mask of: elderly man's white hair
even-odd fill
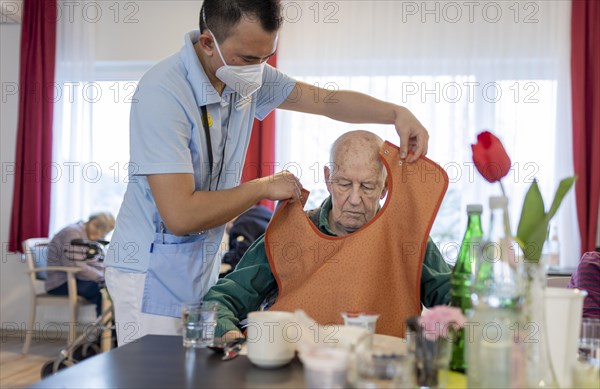
[[[379,158],[379,152],[384,141],[377,135],[371,132],[363,130],[356,130],[345,133],[336,139],[336,140],[332,145],[330,151],[330,164],[336,164],[339,160],[340,155],[347,153],[352,148],[356,146],[369,150],[374,161],[376,161],[385,174],[386,172],[384,167]]]

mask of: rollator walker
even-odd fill
[[[115,334],[113,305],[106,287],[101,288],[102,300],[102,311],[101,315],[97,317],[95,321],[87,325],[82,334],[77,337],[63,349],[55,359],[46,362],[41,369],[41,378],[54,374],[60,370],[75,364],[85,359],[100,353],[108,351],[116,346],[116,338]],[[104,245],[109,243],[105,241],[92,241],[76,239],[70,242],[74,249],[86,251],[86,260],[93,259],[100,261],[104,260]],[[76,325],[74,322],[69,325]]]

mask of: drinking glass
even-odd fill
[[[184,304],[182,307],[183,347],[205,348],[214,345],[215,330],[217,319],[217,309],[218,303],[214,302],[201,302]]]
[[[581,331],[579,342],[579,357],[573,371],[573,387],[582,388],[596,388],[600,387],[600,319],[594,318],[582,318]]]
[[[405,353],[400,353],[395,349],[391,347],[379,346],[372,346],[364,349],[357,353],[356,362],[356,377],[355,388],[413,388],[415,385],[415,366],[413,356]]]
[[[600,360],[600,319],[594,318],[582,318],[581,331],[579,342],[579,360],[589,360],[593,363],[598,363]]]
[[[416,332],[411,330],[407,330],[406,334],[408,353],[414,358],[415,378],[417,387],[422,388],[446,388],[448,380],[448,375],[453,346],[452,340],[441,337],[436,340],[430,340],[426,338],[424,332]]]

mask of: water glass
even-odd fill
[[[414,359],[412,355],[400,353],[391,347],[375,346],[374,347],[365,349],[358,353],[356,360],[356,382],[354,383],[356,388],[413,388],[415,385],[415,370]]]
[[[408,352],[414,359],[415,373],[416,384],[420,388],[446,388],[448,380],[448,375],[453,345],[451,340],[441,337],[434,341],[429,340],[425,337],[423,332],[417,333],[408,329],[406,333]]]
[[[183,347],[204,348],[214,345],[215,329],[217,322],[217,308],[218,304],[215,302],[200,302],[196,303],[183,304],[182,309]]]
[[[582,318],[581,331],[579,343],[579,360],[586,360],[596,364],[600,363],[600,319],[596,318]]]
[[[594,318],[582,318],[581,331],[579,342],[579,358],[573,370],[573,386],[580,388],[596,388],[600,387],[600,319]]]

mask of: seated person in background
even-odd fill
[[[72,240],[96,241],[104,239],[107,234],[114,229],[115,219],[109,212],[93,213],[87,222],[80,221],[64,228],[53,237],[48,247],[48,266],[80,267],[81,271],[75,274],[77,286],[77,294],[96,304],[96,314],[100,316],[102,307],[102,296],[100,290],[104,281],[104,268],[97,258],[88,258],[88,247],[71,244]],[[45,284],[45,289],[49,294],[58,295],[68,295],[67,276],[65,272],[55,271],[49,271]]]
[[[292,311],[301,307],[321,324],[331,323],[341,319],[340,311],[375,310],[387,312],[387,320],[394,319],[386,324],[383,313],[377,324],[378,332],[404,336],[404,321],[408,316],[420,313],[421,303],[427,307],[448,303],[451,271],[427,233],[443,196],[446,181],[438,180],[434,192],[415,175],[410,185],[403,183],[398,160],[386,161],[395,178],[389,177],[379,157],[383,142],[377,135],[365,131],[351,131],[336,140],[331,149],[330,166],[325,167],[325,179],[330,195],[319,208],[304,213],[299,203],[295,209],[289,203],[277,211],[265,235],[257,239],[248,250],[232,273],[218,281],[204,297],[204,301],[215,301],[219,303],[216,336],[241,337],[238,325],[252,311],[258,310],[265,299],[274,301],[273,310]],[[366,228],[362,229],[380,211],[380,201],[387,193],[388,179],[395,185],[380,216]],[[384,153],[388,159],[399,151],[386,143]],[[406,217],[422,211],[424,222]],[[283,211],[296,209],[294,218]],[[273,253],[284,250],[283,258]],[[322,239],[318,243],[306,239]],[[353,240],[352,234],[361,228]],[[284,235],[274,233],[286,230]],[[317,318],[322,313],[329,316]]]
[[[583,318],[600,318],[600,252],[596,251],[584,253],[581,259],[576,270],[572,275],[568,288],[576,288],[587,291],[587,295],[585,298],[583,308]]]
[[[246,251],[255,240],[264,234],[268,224],[272,216],[272,212],[267,208],[263,206],[254,206],[239,216],[227,225],[226,231],[229,236],[229,250],[223,255],[222,263],[230,265],[230,269],[221,276],[224,276],[233,271]]]

